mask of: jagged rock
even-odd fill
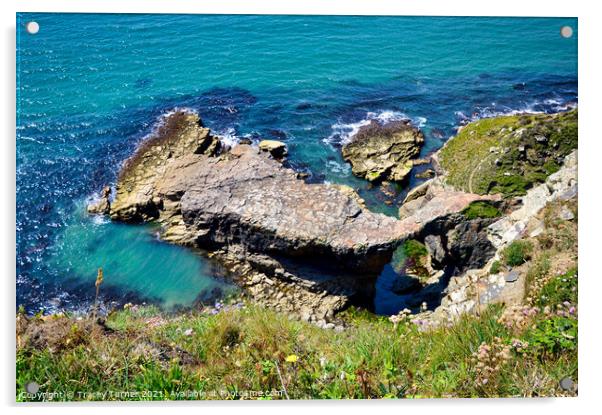
[[[308,184],[296,178],[295,172],[248,145],[239,145],[219,156],[213,151],[208,154],[198,149],[212,148],[203,143],[214,141],[208,130],[201,127],[197,115],[177,113],[167,118],[155,137],[149,139],[127,163],[119,178],[117,194],[111,210],[111,217],[116,220],[131,221],[158,219],[173,242],[194,244],[209,250],[238,243],[253,252],[262,252],[320,261],[359,271],[368,269],[377,271],[386,263],[403,236],[399,223],[393,218],[365,210],[358,195],[350,189],[323,184]]]
[[[101,214],[105,215],[110,213],[111,205],[110,201],[111,189],[109,186],[105,186],[101,192],[100,199],[92,203],[87,206],[87,212],[90,214]]]
[[[409,223],[413,221],[422,227],[438,218],[461,211],[471,203],[477,201],[500,201],[500,195],[480,195],[458,191],[442,183],[443,178],[437,178],[427,181],[409,193],[399,210],[399,215],[402,222]]]
[[[404,204],[411,201],[419,198],[426,195],[426,194],[430,188],[431,184],[435,185],[433,184],[437,183],[433,180],[429,180],[417,186],[409,191],[405,198],[403,202]]]
[[[422,172],[416,174],[416,178],[423,179],[431,178],[435,176],[435,171],[432,169],[427,169]]]
[[[163,199],[153,192],[156,185],[157,178],[163,175],[174,160],[178,160],[185,155],[215,155],[221,150],[221,143],[218,138],[210,135],[210,130],[203,127],[198,115],[185,111],[177,111],[164,117],[162,121],[151,136],[145,140],[133,156],[127,160],[119,174],[115,199],[111,207],[111,218],[130,222],[150,220],[158,218],[162,205]]]
[[[361,127],[350,143],[344,145],[342,151],[343,158],[351,163],[353,175],[365,178],[371,182],[385,180],[400,181],[404,180],[413,167],[412,159],[418,156],[424,137],[421,131],[405,122],[401,121],[392,122],[382,125],[376,121],[372,121],[369,125]]]
[[[447,244],[447,251],[450,257],[450,263],[453,263],[460,272],[466,269],[473,269],[483,267],[487,262],[491,258],[495,255],[496,249],[488,239],[487,226],[494,220],[481,218],[469,220],[460,219],[460,215],[454,215],[456,218],[450,218],[451,223],[459,222],[446,234]]]
[[[446,255],[446,252],[441,240],[441,235],[427,235],[424,240],[425,245],[429,254],[436,265],[441,265]]]
[[[287,149],[286,145],[282,142],[274,140],[263,140],[259,142],[259,148],[261,151],[265,151],[271,154],[275,159],[279,160],[283,158],[287,155]]]
[[[562,207],[564,208],[560,211],[559,216],[562,220],[573,220],[575,216],[574,215],[568,208],[564,207]]]
[[[431,163],[430,162],[430,158],[420,158],[418,159],[413,159],[412,162],[413,165],[416,166],[427,164]]]

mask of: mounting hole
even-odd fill
[[[568,38],[572,37],[573,33],[573,30],[571,26],[563,26],[560,31],[562,37],[567,38]]]
[[[26,24],[26,29],[29,34],[36,34],[38,33],[40,28],[38,23],[34,21],[31,21]]]

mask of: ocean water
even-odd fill
[[[291,167],[312,173],[311,180],[344,183],[355,187],[374,210],[395,216],[395,207],[385,204],[383,193],[351,175],[350,167],[340,157],[340,146],[362,125],[373,119],[383,121],[406,118],[422,128],[426,137],[423,156],[437,149],[464,123],[475,118],[522,111],[555,112],[577,104],[577,20],[573,18],[486,18],[178,15],[50,14],[17,14],[17,248],[17,303],[31,311],[86,308],[93,298],[97,267],[106,271],[101,293],[104,302],[147,301],[169,309],[213,301],[235,289],[218,265],[196,253],[158,241],[153,226],[127,226],[84,215],[85,205],[106,184],[114,184],[120,165],[152,129],[161,114],[180,106],[196,110],[206,125],[232,144],[242,137],[279,139],[288,143]],[[382,281],[377,287],[376,310],[387,314],[400,306]],[[40,33],[29,35],[24,26],[29,20],[40,23]],[[569,24],[575,33],[572,38],[562,38],[559,28]],[[413,177],[408,185],[398,187],[399,196],[418,180]]]

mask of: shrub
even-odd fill
[[[519,175],[512,175],[508,176],[500,175],[496,178],[490,193],[501,193],[508,197],[525,195],[527,190],[530,186],[530,184],[523,176]]]
[[[411,239],[405,241],[403,246],[405,254],[410,258],[414,259],[418,259],[428,254],[428,252],[424,244],[416,240]]]
[[[490,269],[490,273],[493,274],[497,274],[499,273],[501,269],[501,265],[500,261],[494,261],[491,266]]]
[[[521,265],[531,258],[530,257],[533,247],[532,243],[528,241],[523,241],[519,240],[513,242],[505,248],[502,252],[502,257],[506,265],[511,266],[517,266]]]
[[[495,218],[501,216],[501,213],[496,207],[489,203],[484,201],[477,201],[472,203],[461,212],[467,219],[471,220],[479,218]]]
[[[577,346],[577,319],[560,316],[556,316],[540,321],[528,335],[529,343],[540,357],[548,357],[558,355],[562,352],[576,350]]]

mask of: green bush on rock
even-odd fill
[[[533,247],[532,243],[528,241],[519,240],[513,242],[505,248],[502,252],[502,257],[506,265],[511,266],[517,266],[521,265],[530,259],[530,257]]]
[[[502,265],[501,265],[500,261],[494,261],[491,266],[490,269],[490,273],[493,274],[497,274],[500,272],[501,268]]]
[[[471,220],[479,218],[495,218],[501,216],[501,213],[496,207],[489,203],[484,201],[477,201],[472,203],[461,212],[467,219]]]
[[[405,253],[409,258],[418,259],[429,254],[424,244],[416,240],[411,239],[404,242],[403,248]]]

